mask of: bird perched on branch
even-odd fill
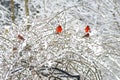
[[[86,33],[91,32],[90,27],[88,25],[85,27],[85,31]]]
[[[86,38],[84,37],[88,38],[90,36],[89,32],[91,32],[90,27],[87,25],[85,28],[85,32],[86,34],[81,38]]]
[[[24,37],[19,34],[17,37],[19,40],[23,40],[24,41],[26,39],[22,38]]]
[[[58,34],[62,32],[62,26],[60,25],[59,24],[56,28],[56,33]]]
[[[15,47],[13,47],[13,51],[16,51],[18,49]]]

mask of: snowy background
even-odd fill
[[[43,75],[41,79],[40,78],[36,71],[43,66],[56,67],[66,71],[69,73],[76,75],[80,75],[81,80],[120,80],[120,23],[120,1],[118,0],[63,0],[6,0],[0,0],[0,57],[0,80],[48,80]],[[91,29],[90,38],[81,38],[85,34],[84,29],[86,25],[89,25]],[[55,29],[59,24],[62,25],[63,29],[62,33],[58,34],[55,34]],[[23,36],[25,40],[18,40],[18,35]],[[12,1],[14,1],[13,5]]]

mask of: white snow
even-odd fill
[[[11,78],[12,80],[16,80],[19,78],[15,75],[19,75],[21,80],[26,80],[34,79],[39,80],[38,74],[31,75],[32,71],[29,70],[29,66],[34,65],[36,71],[43,66],[54,67],[58,64],[58,68],[65,70],[70,73],[79,74],[82,80],[86,79],[87,80],[120,80],[120,65],[119,61],[120,57],[120,20],[120,1],[118,0],[61,0],[28,0],[29,16],[26,16],[25,8],[25,4],[24,0],[15,0],[15,2],[20,4],[18,12],[16,16],[14,24],[10,19],[11,13],[6,6],[0,4],[0,42],[0,80],[6,80]],[[84,30],[87,24],[91,27],[90,38],[82,38],[82,36],[86,34]],[[11,75],[11,71],[16,70],[20,67],[27,69],[21,72],[22,76],[17,72]],[[55,34],[56,27],[60,24],[64,30],[59,34]],[[17,37],[20,33],[26,40],[19,42]],[[17,49],[16,51],[12,51],[15,46]],[[43,80],[46,80],[47,78],[42,76]],[[25,62],[20,61],[25,59]]]

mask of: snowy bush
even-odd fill
[[[119,0],[81,0],[28,0],[28,2],[23,0],[14,0],[14,4],[18,4],[20,7],[14,9],[15,11],[15,19],[16,20],[12,21],[11,16],[13,12],[9,11],[10,6],[6,7],[2,4],[0,6],[0,44],[0,79],[3,80],[47,80],[47,78],[43,76],[38,74],[37,72],[41,67],[45,66],[52,67],[56,67],[66,71],[72,74],[79,74],[81,79],[80,80],[120,80],[120,61],[119,63],[120,55],[120,17],[120,4]],[[88,24],[91,29],[90,35],[87,39],[82,37],[85,33],[84,29]],[[58,34],[55,33],[55,30],[58,25],[61,25],[63,29],[62,33]],[[26,8],[25,4],[28,4],[28,13]],[[2,0],[1,3],[6,1],[8,0]],[[21,35],[22,39],[17,35]],[[50,72],[45,72],[48,73]]]

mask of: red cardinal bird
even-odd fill
[[[87,34],[86,34],[81,38],[86,38],[84,37],[88,38],[90,36],[88,32]]]
[[[62,32],[62,26],[60,25],[59,24],[56,28],[56,33],[58,34]]]
[[[87,25],[85,29],[85,31],[86,33],[90,32],[90,27]]]
[[[23,37],[23,35],[22,37],[19,33],[18,38],[20,40],[25,40]]]

